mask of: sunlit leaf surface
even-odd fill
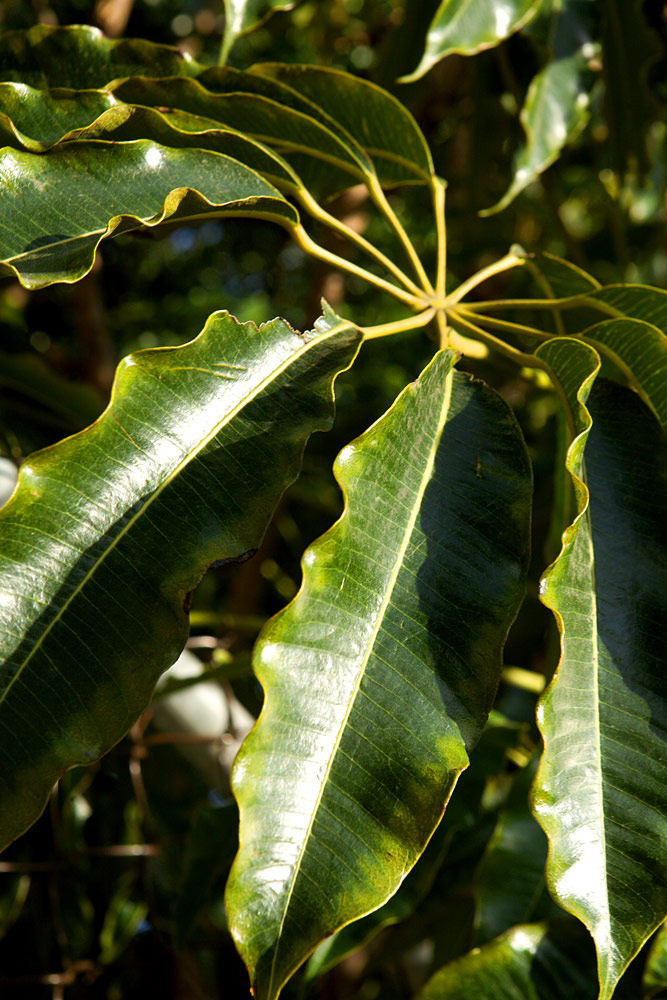
[[[427,73],[435,63],[450,53],[471,55],[498,44],[526,23],[539,7],[541,0],[442,0],[434,16],[428,31],[424,53],[418,67],[409,75],[404,78],[405,82],[417,79]]]
[[[262,716],[238,755],[232,781],[241,811],[240,852],[227,885],[228,923],[249,971],[257,998],[272,1000],[295,969],[329,933],[386,902],[422,853],[491,707],[499,677],[502,645],[521,599],[526,561],[530,474],[523,442],[508,408],[492,390],[451,369],[456,355],[442,351],[382,418],[340,454],[335,468],[347,501],[342,519],[305,552],[303,587],[294,602],[267,625],[256,646],[254,665],[267,694]]]
[[[585,922],[597,945],[602,1000],[608,1000],[625,968],[667,913],[667,790],[663,763],[667,750],[667,701],[663,674],[667,651],[663,628],[667,590],[667,441],[656,419],[633,392],[615,383],[601,381],[588,398],[599,360],[593,350],[571,340],[555,339],[539,347],[538,355],[552,367],[571,412],[575,437],[566,460],[577,499],[577,518],[564,534],[562,553],[542,580],[543,602],[554,611],[561,632],[562,654],[557,674],[541,700],[538,717],[546,746],[534,788],[534,808],[551,842],[547,872],[548,884],[558,903]]]
[[[196,340],[180,348],[151,350],[130,356],[120,366],[109,407],[91,428],[31,457],[22,467],[17,492],[0,513],[0,837],[3,846],[37,818],[55,781],[71,765],[93,761],[121,738],[147,704],[157,678],[178,656],[187,638],[189,595],[211,562],[246,557],[258,545],[272,511],[286,486],[297,476],[305,441],[312,431],[329,427],[333,414],[332,379],[354,358],[361,334],[331,314],[320,322],[321,336],[301,337],[280,319],[258,328],[217,312]]]

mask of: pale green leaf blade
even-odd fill
[[[515,159],[513,167],[514,176],[509,188],[495,205],[480,214],[485,215],[500,211],[509,205],[521,191],[558,158],[562,149],[576,138],[588,122],[592,79],[589,62],[594,47],[588,23],[590,16],[590,0],[549,0],[545,7],[549,12],[547,43],[551,51],[551,58],[532,80],[521,113],[521,120],[527,140]]]
[[[667,522],[667,441],[656,420],[634,393],[615,383],[602,381],[587,409],[587,397],[599,363],[594,350],[572,340],[554,339],[539,347],[537,354],[550,365],[572,415],[575,436],[567,461],[577,500],[577,518],[564,534],[561,554],[542,580],[543,602],[553,610],[561,630],[562,656],[555,678],[541,699],[538,718],[546,746],[534,789],[534,810],[551,843],[546,877],[557,902],[584,922],[595,939],[598,955],[601,1000],[608,1000],[624,970],[667,913],[667,791],[662,764],[667,746],[667,703],[662,675],[666,653],[663,628],[667,579],[665,526]]]
[[[262,716],[238,755],[232,781],[241,810],[241,847],[227,889],[228,921],[259,1000],[275,998],[286,980],[326,935],[383,904],[422,854],[489,711],[499,678],[503,642],[523,595],[531,476],[524,444],[508,407],[491,389],[451,370],[455,354],[442,351],[376,424],[340,454],[335,469],[348,502],[342,519],[304,554],[304,582],[296,600],[267,626],[256,646],[255,670],[267,693]]]
[[[277,63],[263,63],[253,67],[251,72],[275,79],[288,86],[320,108],[361,146],[374,163],[379,180],[387,186],[398,183],[429,183],[434,171],[431,155],[421,130],[408,110],[388,92],[370,82],[330,68]]]
[[[107,39],[99,29],[87,26],[55,27],[39,24],[26,31],[8,31],[0,34],[0,80],[22,82],[36,88],[98,89],[119,78],[149,73],[153,76],[191,76],[201,71],[201,67],[188,54],[173,47],[154,43],[139,39]]]
[[[594,956],[589,937],[584,930],[569,920],[562,919],[546,923],[520,925],[498,938],[470,952],[439,970],[419,993],[416,1000],[532,1000],[591,1000],[595,996],[596,982]]]
[[[227,214],[252,216],[268,219],[289,227],[298,223],[298,213],[271,184],[243,164],[218,153],[193,149],[168,149],[143,139],[133,143],[77,142],[62,144],[41,156],[20,150],[5,149],[0,156],[0,263],[17,275],[26,287],[37,288],[56,281],[76,281],[91,269],[98,244],[104,237],[140,226],[155,226],[164,221]]]
[[[402,82],[410,82],[423,76],[441,59],[452,53],[472,55],[496,45],[525,25],[535,13],[542,0],[442,0],[428,29],[425,48],[420,63],[412,73],[404,77]]]
[[[198,339],[180,348],[151,350],[133,355],[120,366],[108,409],[90,428],[30,458],[22,468],[17,491],[0,513],[0,842],[3,846],[36,820],[56,779],[69,767],[94,760],[120,739],[147,704],[158,676],[176,659],[187,638],[189,595],[211,562],[247,556],[259,543],[274,507],[286,487],[297,475],[305,442],[311,431],[329,428],[333,415],[332,378],[352,362],[361,333],[330,314],[319,324],[320,336],[301,337],[280,319],[260,327],[239,323],[225,313],[215,313]]]

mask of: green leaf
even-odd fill
[[[625,968],[667,913],[667,796],[662,765],[667,745],[667,701],[663,682],[665,597],[667,590],[665,527],[667,520],[667,442],[657,422],[635,394],[616,383],[601,381],[587,409],[586,400],[600,360],[592,349],[572,340],[554,339],[539,347],[537,353],[552,369],[571,413],[575,436],[566,461],[577,499],[577,518],[564,534],[562,554],[544,576],[541,586],[543,601],[554,612],[561,632],[562,654],[556,676],[540,701],[538,718],[546,746],[534,789],[534,810],[551,843],[547,872],[548,885],[559,904],[585,922],[597,945],[601,1000],[608,1000]]]
[[[221,61],[225,62],[230,50],[237,38],[261,24],[275,11],[288,10],[294,7],[297,0],[224,0],[225,16],[225,25]]]
[[[582,331],[581,336],[589,343],[612,358],[659,420],[663,429],[667,430],[667,338],[661,330],[649,323],[632,319],[610,319],[594,325]],[[590,298],[603,299],[603,295],[595,295]],[[667,294],[662,293],[666,301]],[[601,289],[602,294],[607,290]]]
[[[39,24],[26,31],[8,31],[0,34],[0,80],[22,82],[36,88],[98,89],[119,78],[149,73],[153,76],[191,76],[201,71],[201,67],[187,54],[173,47],[135,39],[106,39],[100,30],[90,26],[55,27]]]
[[[429,27],[425,49],[419,64],[412,73],[402,78],[402,82],[410,82],[423,76],[442,58],[452,53],[472,55],[498,44],[527,23],[540,6],[541,0],[442,0]]]
[[[295,601],[267,625],[256,645],[254,668],[267,693],[261,718],[240,750],[231,779],[241,812],[240,850],[227,886],[229,928],[249,969],[257,1000],[272,1000],[292,973],[329,933],[380,906],[392,895],[425,848],[484,723],[498,684],[503,642],[523,596],[531,480],[525,447],[509,409],[495,392],[452,369],[454,352],[441,352],[374,426],[340,453],[335,469],[348,503],[341,520],[303,555],[304,581]]]
[[[513,180],[505,194],[494,206],[479,213],[484,216],[500,211],[509,205],[520,192],[558,158],[563,148],[577,137],[588,122],[592,76],[588,65],[594,48],[589,27],[591,0],[546,0],[540,10],[540,20],[547,20],[546,40],[552,57],[531,81],[521,115],[521,120],[526,136],[526,142],[515,159]]]
[[[274,187],[249,168],[221,154],[193,149],[168,149],[144,140],[132,143],[78,142],[61,144],[42,156],[10,148],[0,153],[0,176],[5,180],[0,195],[0,263],[20,278],[25,287],[36,288],[58,281],[75,282],[91,269],[98,244],[106,237],[143,226],[153,227],[164,221],[226,214],[252,216],[268,219],[289,227],[299,222],[297,212]]]
[[[177,657],[187,639],[189,595],[211,562],[243,557],[258,545],[271,513],[285,487],[296,477],[307,435],[330,425],[333,413],[332,379],[353,360],[361,334],[329,312],[316,337],[300,337],[281,319],[259,328],[239,323],[225,313],[213,314],[199,338],[180,348],[151,350],[131,356],[120,365],[108,409],[90,428],[30,458],[21,468],[18,489],[0,513],[0,793],[0,844],[17,836],[37,818],[55,781],[69,766],[94,760],[120,739],[149,701],[157,678]]]
[[[581,296],[580,305],[588,311],[603,312],[614,318],[577,329],[577,335],[614,361],[658,418],[663,427],[667,429],[667,291],[649,286],[621,284],[602,286],[583,271],[568,262],[547,254],[539,254],[528,258],[530,266],[536,269],[548,285],[553,294],[563,298]]]
[[[65,90],[41,91],[22,83],[0,83],[0,145],[40,152],[54,144],[70,131],[87,126],[104,112],[118,103],[111,93],[95,90],[69,91]]]
[[[376,85],[343,72],[328,68],[277,63],[263,63],[253,67],[252,72],[278,80],[312,102],[351,135],[373,161],[380,181],[387,186],[398,183],[428,183],[433,175],[433,165],[430,152],[423,135],[411,114],[390,94]]]
[[[308,188],[329,195],[375,175],[371,160],[354,138],[314,104],[283,84],[259,74],[217,68],[204,71],[197,80],[176,79],[170,80],[139,78],[127,80],[114,87],[115,96],[128,103],[178,109],[219,123],[270,146],[290,161]]]
[[[471,756],[471,762],[458,781],[444,816],[421,857],[394,894],[383,906],[346,926],[322,942],[307,962],[304,979],[310,980],[327,972],[352,952],[364,946],[385,928],[411,917],[429,891],[446,857],[453,836],[460,830],[468,831],[477,821],[482,810],[481,800],[488,783],[500,774],[506,763],[505,750],[518,745],[522,728],[509,722],[493,710]]]
[[[520,925],[493,941],[446,965],[436,973],[417,996],[417,1000],[523,1000],[593,1000],[596,983],[594,957],[589,936],[572,921],[564,919],[544,923]]]

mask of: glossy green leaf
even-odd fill
[[[431,155],[423,135],[412,116],[402,104],[386,91],[369,82],[330,68],[264,62],[253,67],[252,72],[275,79],[295,90],[325,112],[335,122],[349,133],[373,161],[379,178],[385,184],[412,182],[427,183],[433,174]]]
[[[55,27],[39,24],[26,31],[8,31],[0,34],[0,80],[22,82],[36,88],[98,89],[119,78],[149,73],[153,76],[191,76],[201,71],[201,67],[187,54],[173,47],[136,39],[109,40],[96,28],[87,26]]]
[[[541,0],[442,0],[429,27],[424,53],[418,66],[412,73],[403,78],[403,82],[413,81],[424,75],[441,59],[451,53],[472,55],[498,44],[529,21],[540,5]]]
[[[441,352],[380,420],[340,454],[335,469],[348,503],[340,521],[304,553],[304,582],[296,600],[266,626],[256,646],[254,668],[267,693],[263,713],[237,756],[232,778],[241,813],[240,851],[226,889],[229,926],[250,973],[257,1000],[272,1000],[292,973],[328,934],[386,902],[415,863],[442,816],[444,806],[482,728],[499,680],[502,645],[523,595],[531,476],[523,442],[506,404],[488,387],[452,370],[454,352]]]
[[[594,955],[588,934],[573,922],[563,919],[545,923],[520,925],[493,941],[446,965],[436,973],[417,996],[416,1000],[547,1000],[591,1000],[595,996],[596,982]]]
[[[663,427],[667,429],[667,291],[643,285],[617,284],[601,286],[591,276],[568,262],[547,254],[540,254],[531,258],[531,264],[547,282],[553,294],[563,298],[580,296],[580,304],[588,316],[591,312],[604,313],[614,318],[582,327],[576,333],[602,353],[611,358],[659,419]]]
[[[618,318],[604,321],[583,330],[581,336],[589,343],[612,358],[657,417],[663,429],[667,430],[667,336],[656,326],[639,320]],[[601,299],[602,295],[593,295],[593,299]],[[608,289],[600,289],[603,294]],[[662,294],[667,302],[667,294]]]
[[[305,980],[311,980],[331,969],[351,953],[364,946],[385,928],[411,918],[431,888],[446,857],[453,837],[458,831],[466,831],[474,826],[482,812],[482,797],[489,782],[493,781],[504,769],[506,762],[505,751],[519,744],[521,727],[510,722],[492,710],[480,739],[471,756],[471,762],[458,781],[443,818],[421,857],[394,894],[383,906],[364,917],[349,924],[322,942],[310,958],[305,969]]]
[[[17,275],[26,287],[38,288],[56,281],[76,281],[91,269],[98,244],[107,236],[143,226],[151,226],[170,220],[228,214],[260,217],[288,226],[298,223],[298,213],[274,187],[245,165],[218,153],[191,149],[168,149],[143,139],[133,143],[76,142],[59,145],[44,155],[35,155],[25,151],[8,149],[0,153],[0,263]]]
[[[572,340],[555,339],[540,346],[537,353],[552,368],[572,416],[575,435],[567,461],[577,500],[577,518],[564,534],[562,552],[541,582],[543,602],[554,611],[561,632],[562,654],[556,676],[539,703],[538,719],[546,747],[534,789],[534,810],[550,841],[547,880],[555,899],[587,925],[597,945],[601,1000],[608,1000],[625,968],[667,913],[667,793],[662,764],[667,748],[667,704],[663,675],[666,654],[663,625],[667,590],[667,441],[656,420],[634,393],[615,383],[602,381],[586,403],[599,362],[594,350]]]
[[[319,108],[292,89],[266,76],[229,69],[214,68],[202,73],[197,80],[176,79],[170,80],[139,78],[127,80],[114,87],[114,95],[128,103],[178,109],[219,123],[270,146],[289,160],[309,188],[330,194],[374,175],[373,164],[361,146],[342,128]]]
[[[87,126],[107,110],[118,104],[116,98],[108,92],[96,90],[68,91],[64,90],[42,91],[21,83],[0,83],[0,145],[38,152],[50,147],[70,131]]]
[[[558,158],[563,147],[573,141],[588,122],[592,79],[589,63],[594,47],[588,23],[590,18],[591,0],[546,0],[540,10],[540,19],[547,21],[546,42],[550,51],[550,59],[532,80],[520,115],[527,140],[516,157],[513,167],[514,176],[509,188],[497,204],[481,213],[485,215],[500,211],[509,205],[521,191]]]
[[[0,513],[0,795],[0,844],[18,836],[39,815],[53,784],[68,767],[95,759],[121,738],[148,702],[158,676],[176,659],[187,638],[189,595],[211,562],[247,556],[259,543],[271,513],[286,485],[296,477],[307,435],[330,425],[333,413],[332,380],[354,357],[361,334],[331,314],[320,322],[321,336],[301,337],[280,319],[259,328],[239,323],[225,313],[215,313],[198,339],[180,348],[151,350],[131,356],[120,365],[109,407],[92,427],[30,458],[22,467],[17,491]]]
[[[232,46],[238,37],[256,27],[268,18],[274,11],[291,9],[298,0],[224,0],[225,18],[225,23],[223,45],[223,62],[224,62]]]

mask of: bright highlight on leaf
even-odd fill
[[[340,454],[335,469],[347,501],[342,520],[305,552],[303,587],[294,602],[266,626],[255,650],[255,669],[267,693],[262,716],[237,757],[232,782],[241,812],[240,850],[227,887],[229,925],[248,967],[258,1000],[274,1000],[287,978],[327,934],[385,903],[417,860],[440,819],[447,800],[487,717],[500,677],[502,645],[522,597],[528,545],[528,517],[531,477],[522,439],[506,406],[492,390],[452,370],[455,354],[439,353],[417,382],[406,388],[386,415]]]
[[[359,332],[330,313],[320,323],[318,336],[301,337],[280,319],[257,329],[222,313],[212,316],[198,339],[180,348],[151,350],[128,357],[119,369],[109,407],[95,425],[55,447],[36,454],[22,468],[16,493],[0,513],[0,781],[3,805],[0,815],[0,841],[4,847],[37,818],[55,781],[72,765],[92,762],[119,740],[146,706],[157,678],[178,656],[187,638],[189,596],[212,561],[243,557],[258,546],[272,512],[286,486],[297,476],[305,442],[312,431],[327,429],[333,418],[332,381],[352,360],[360,342]]]
[[[588,926],[598,949],[601,1000],[610,998],[625,968],[663,919],[667,906],[667,795],[662,760],[667,730],[667,708],[663,672],[667,647],[664,640],[665,598],[667,594],[667,474],[667,445],[664,434],[634,393],[610,382],[591,387],[600,362],[593,350],[573,341],[555,339],[540,347],[537,354],[550,365],[568,403],[576,435],[568,453],[568,468],[576,493],[577,517],[564,535],[562,553],[543,579],[542,599],[555,613],[561,634],[562,656],[556,676],[541,700],[538,719],[546,747],[534,788],[534,809],[551,842],[546,876],[556,900]]]

